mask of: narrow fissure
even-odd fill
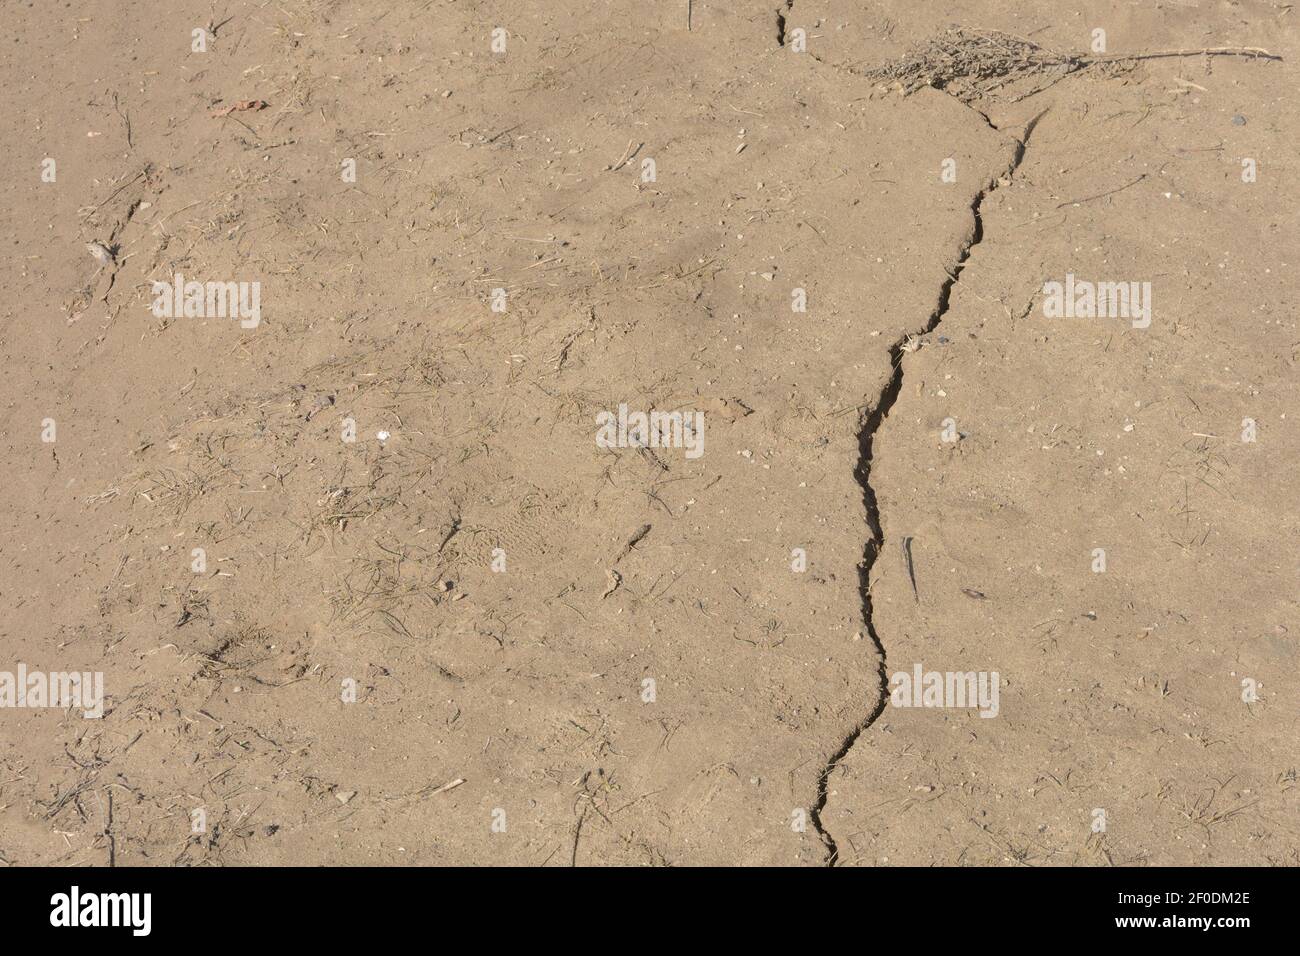
[[[885,647],[875,626],[873,603],[870,588],[872,570],[885,544],[876,495],[870,481],[876,435],[900,395],[904,376],[904,348],[910,337],[932,333],[941,323],[948,310],[951,294],[973,250],[983,240],[982,204],[985,198],[1014,174],[1023,160],[1032,131],[1047,110],[1043,110],[1026,124],[1023,136],[1017,139],[1013,157],[1004,173],[990,182],[972,201],[973,228],[969,239],[963,242],[956,264],[941,286],[936,307],[923,327],[919,331],[906,333],[891,346],[889,353],[893,371],[876,401],[863,418],[859,436],[859,459],[855,469],[855,478],[862,489],[864,506],[870,533],[859,568],[859,583],[862,599],[865,631],[875,648],[879,661],[880,698],[876,706],[848,735],[830,757],[818,777],[816,801],[808,814],[827,851],[826,865],[835,866],[840,851],[820,818],[828,798],[829,778],[865,731],[875,723],[887,705],[889,689]],[[998,129],[982,111],[975,110],[992,129]]]
[[[793,6],[794,0],[786,0],[776,11],[777,41],[779,47],[784,47],[786,39],[787,17]]]

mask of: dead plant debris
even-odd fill
[[[1068,75],[1089,68],[1125,70],[1138,61],[1161,58],[1204,56],[1238,56],[1279,61],[1281,57],[1262,49],[1225,47],[1115,54],[1084,54],[1051,50],[1025,38],[997,31],[975,31],[952,27],[896,60],[866,72],[868,77],[879,82],[898,85],[906,96],[926,86],[945,91],[966,102],[985,97],[1017,81],[1038,78],[1045,81],[1013,99],[1018,100],[1039,92]]]

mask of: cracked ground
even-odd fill
[[[0,862],[27,864],[1007,865],[1300,864],[1297,770],[1297,388],[1295,14],[1280,3],[1124,4],[761,2],[378,3],[367,0],[151,5],[124,0],[112,7],[12,5],[3,69],[11,176],[4,180],[5,534],[0,539],[0,670],[103,672],[104,716],[51,707],[0,708]],[[941,59],[919,84],[885,73],[954,28],[1083,56],[1103,28],[1107,53],[1006,77],[947,76]],[[154,314],[151,282],[260,281],[261,323]],[[1044,284],[1080,280],[1151,283],[1152,321],[1045,315]],[[704,451],[597,444],[597,415],[619,409],[702,412]],[[893,706],[893,675],[923,671],[996,673],[999,709]]]

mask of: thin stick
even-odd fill
[[[1282,57],[1261,48],[1247,47],[1221,47],[1184,50],[1174,50],[1135,54],[1110,54],[1094,57],[1079,57],[1077,61],[1083,64],[1163,58],[1206,55],[1217,56],[1243,56],[1281,61]]]
[[[457,778],[431,791],[429,796],[440,794],[449,791],[458,787],[466,782],[464,778]]]
[[[1080,204],[1113,195],[1126,189],[1142,181],[1147,177],[1145,173],[1128,183],[1110,191],[1080,199],[1063,202],[1058,204],[1056,208],[1060,208],[1071,205]]]
[[[82,217],[83,221],[88,218],[105,205],[127,187],[146,175],[148,169],[146,168],[137,173],[136,175],[113,191],[107,198],[98,204]]]

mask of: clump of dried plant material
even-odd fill
[[[898,85],[906,95],[925,87],[946,91],[965,101],[982,97],[1012,81],[1033,75],[1052,74],[1060,76],[1079,68],[1077,61],[1039,46],[1031,41],[998,32],[972,32],[959,28],[950,28],[902,57],[867,73],[871,79]]]
[[[1110,72],[1125,71],[1141,60],[1174,57],[1242,56],[1257,59],[1278,60],[1282,58],[1259,48],[1208,48],[1115,54],[1084,54],[1051,50],[1023,37],[996,31],[975,31],[952,27],[900,58],[866,73],[874,81],[897,85],[905,95],[925,87],[943,90],[967,103],[991,95],[1005,87],[1025,80],[1027,87],[1012,99],[1021,100],[1047,88],[1066,76],[1087,68],[1097,68]]]

